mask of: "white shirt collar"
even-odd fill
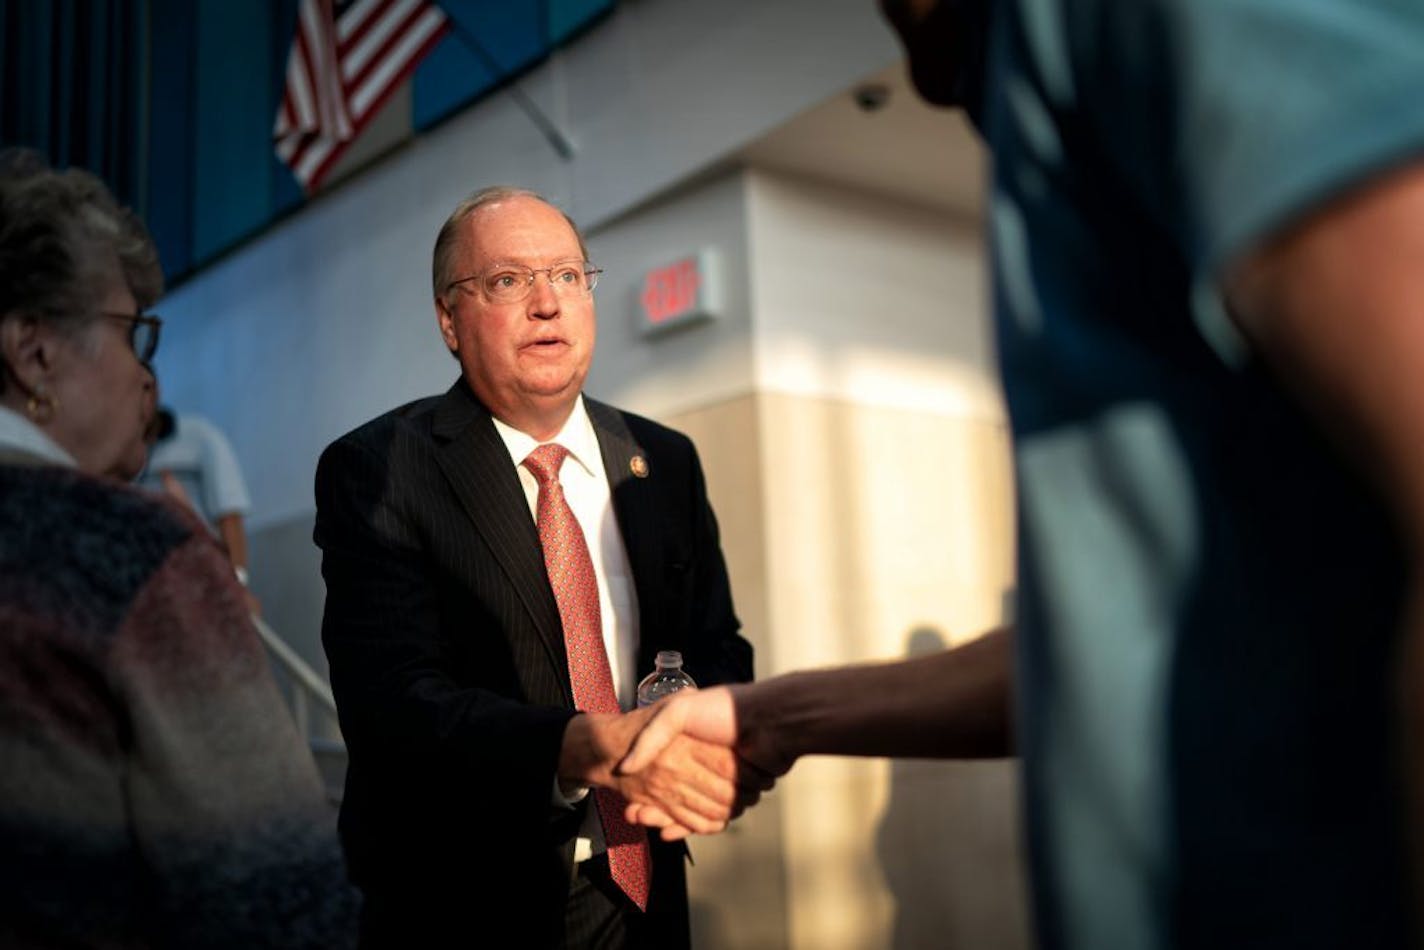
[[[533,450],[542,444],[556,443],[564,447],[589,475],[598,476],[603,469],[597,436],[587,413],[581,393],[563,426],[555,436],[542,443],[496,418],[491,418],[514,463],[517,468]]]
[[[38,464],[50,464],[77,469],[77,461],[45,433],[22,415],[0,405],[0,454],[12,461],[27,461]]]

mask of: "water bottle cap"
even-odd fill
[[[682,656],[680,651],[670,650],[658,651],[655,662],[658,668],[680,668],[682,665]]]

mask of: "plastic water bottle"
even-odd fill
[[[655,670],[640,682],[637,689],[637,705],[641,707],[648,706],[679,690],[696,688],[696,684],[682,668],[682,654],[678,651],[667,650],[658,652],[655,662]]]

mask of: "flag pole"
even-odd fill
[[[542,133],[556,153],[564,160],[571,160],[576,153],[572,143],[562,132],[523,91],[515,80],[510,79],[506,86],[509,93],[519,107]],[[504,77],[504,71],[482,44],[447,12],[447,21],[453,33],[477,57],[496,79]]]

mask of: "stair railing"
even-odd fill
[[[328,713],[335,722],[338,714],[330,685],[262,619],[254,616],[254,623],[266,647],[288,676],[294,687],[291,694],[293,716],[299,731],[305,740],[312,741],[313,737],[310,726],[311,704],[315,703],[319,710]]]

